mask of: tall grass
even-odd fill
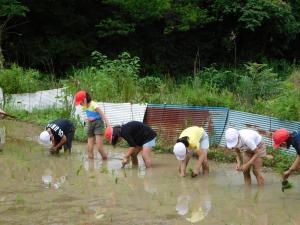
[[[93,61],[92,65],[82,69],[75,69],[69,74],[67,79],[61,82],[67,89],[67,95],[74,95],[77,91],[82,89],[91,93],[93,100],[109,102],[153,103],[162,104],[177,104],[197,106],[213,106],[228,107],[231,109],[267,115],[289,120],[300,120],[300,69],[295,64],[288,67],[286,63],[280,61],[272,64],[274,68],[269,65],[249,62],[237,68],[226,68],[213,65],[208,68],[203,68],[196,74],[189,76],[182,76],[179,81],[167,75],[165,76],[150,76],[142,77],[140,74],[140,60],[136,57],[132,57],[126,52],[121,54],[115,59],[109,59],[104,55],[98,52],[93,52],[92,57]],[[25,70],[13,64],[11,68],[0,71],[0,85],[4,90],[5,93],[14,93],[29,92],[57,86],[57,82],[53,81],[34,70]]]
[[[213,65],[209,68],[204,68],[195,75],[191,76],[183,76],[180,80],[176,80],[168,76],[154,76],[140,77],[139,70],[140,66],[139,61],[136,57],[132,57],[127,53],[123,53],[116,59],[111,60],[96,51],[93,55],[94,65],[86,68],[74,71],[69,80],[65,82],[70,94],[74,94],[78,90],[83,89],[92,93],[94,99],[99,101],[116,102],[152,103],[163,104],[177,104],[197,106],[213,106],[228,107],[232,109],[268,115],[290,120],[298,120],[300,113],[299,99],[300,91],[298,74],[300,70],[296,68],[289,70],[285,67],[284,70],[284,75],[276,73],[274,69],[266,64],[248,63],[242,66],[237,69],[223,68]],[[288,79],[283,82],[281,78],[286,76],[287,71],[292,71],[294,79]],[[298,86],[293,84],[296,79]]]
[[[24,69],[14,64],[9,68],[0,70],[0,86],[3,90],[5,94],[27,93],[34,92],[41,90],[44,90],[60,86],[58,82],[52,79],[53,76],[46,75],[41,73],[36,70],[30,69]]]

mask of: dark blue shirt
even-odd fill
[[[145,124],[141,122],[136,121],[132,121],[122,125],[121,130],[121,137],[123,137],[127,142],[130,147],[133,147],[142,146],[146,143],[150,141],[156,137],[156,132],[151,128]]]
[[[50,122],[46,127],[46,131],[49,127],[50,128],[53,135],[56,143],[59,143],[64,135],[66,136],[74,130],[74,126],[72,122],[66,119],[60,119]]]
[[[291,135],[291,139],[290,137],[287,141],[287,148],[288,148],[292,145],[296,150],[297,154],[300,155],[300,131],[296,132],[295,130]]]

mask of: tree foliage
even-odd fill
[[[28,8],[20,8],[8,7],[3,11],[8,15],[9,9],[23,16],[26,11],[26,24],[14,28],[4,41],[4,54],[9,61],[16,62],[22,65],[56,73],[65,72],[71,68],[89,64],[89,56],[94,50],[102,52],[109,56],[117,57],[120,52],[126,51],[140,57],[142,64],[143,74],[166,73],[177,76],[183,76],[194,71],[196,60],[199,68],[207,67],[213,63],[227,65],[233,65],[242,64],[246,61],[256,61],[261,64],[266,59],[276,59],[281,58],[291,61],[300,58],[299,48],[300,14],[300,5],[299,1],[265,0],[240,0],[236,1],[224,0],[122,0],[93,0],[86,2],[71,0],[62,0],[58,1],[48,0],[20,0],[19,4],[17,0],[1,0],[3,5],[16,2],[15,7],[24,5]],[[18,37],[12,33],[24,34]]]

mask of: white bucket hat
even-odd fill
[[[181,161],[185,159],[186,155],[186,146],[181,142],[179,142],[174,145],[173,152],[178,160],[182,160]]]
[[[48,145],[51,144],[50,137],[50,133],[49,135],[48,131],[44,131],[40,133],[40,141],[44,144]]]
[[[232,148],[236,146],[238,142],[238,137],[239,135],[238,130],[237,130],[233,128],[228,128],[226,131],[225,136],[227,148],[231,149]]]

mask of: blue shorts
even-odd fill
[[[150,141],[144,144],[143,147],[150,147],[150,148],[155,146],[156,142],[156,138],[155,138]]]

